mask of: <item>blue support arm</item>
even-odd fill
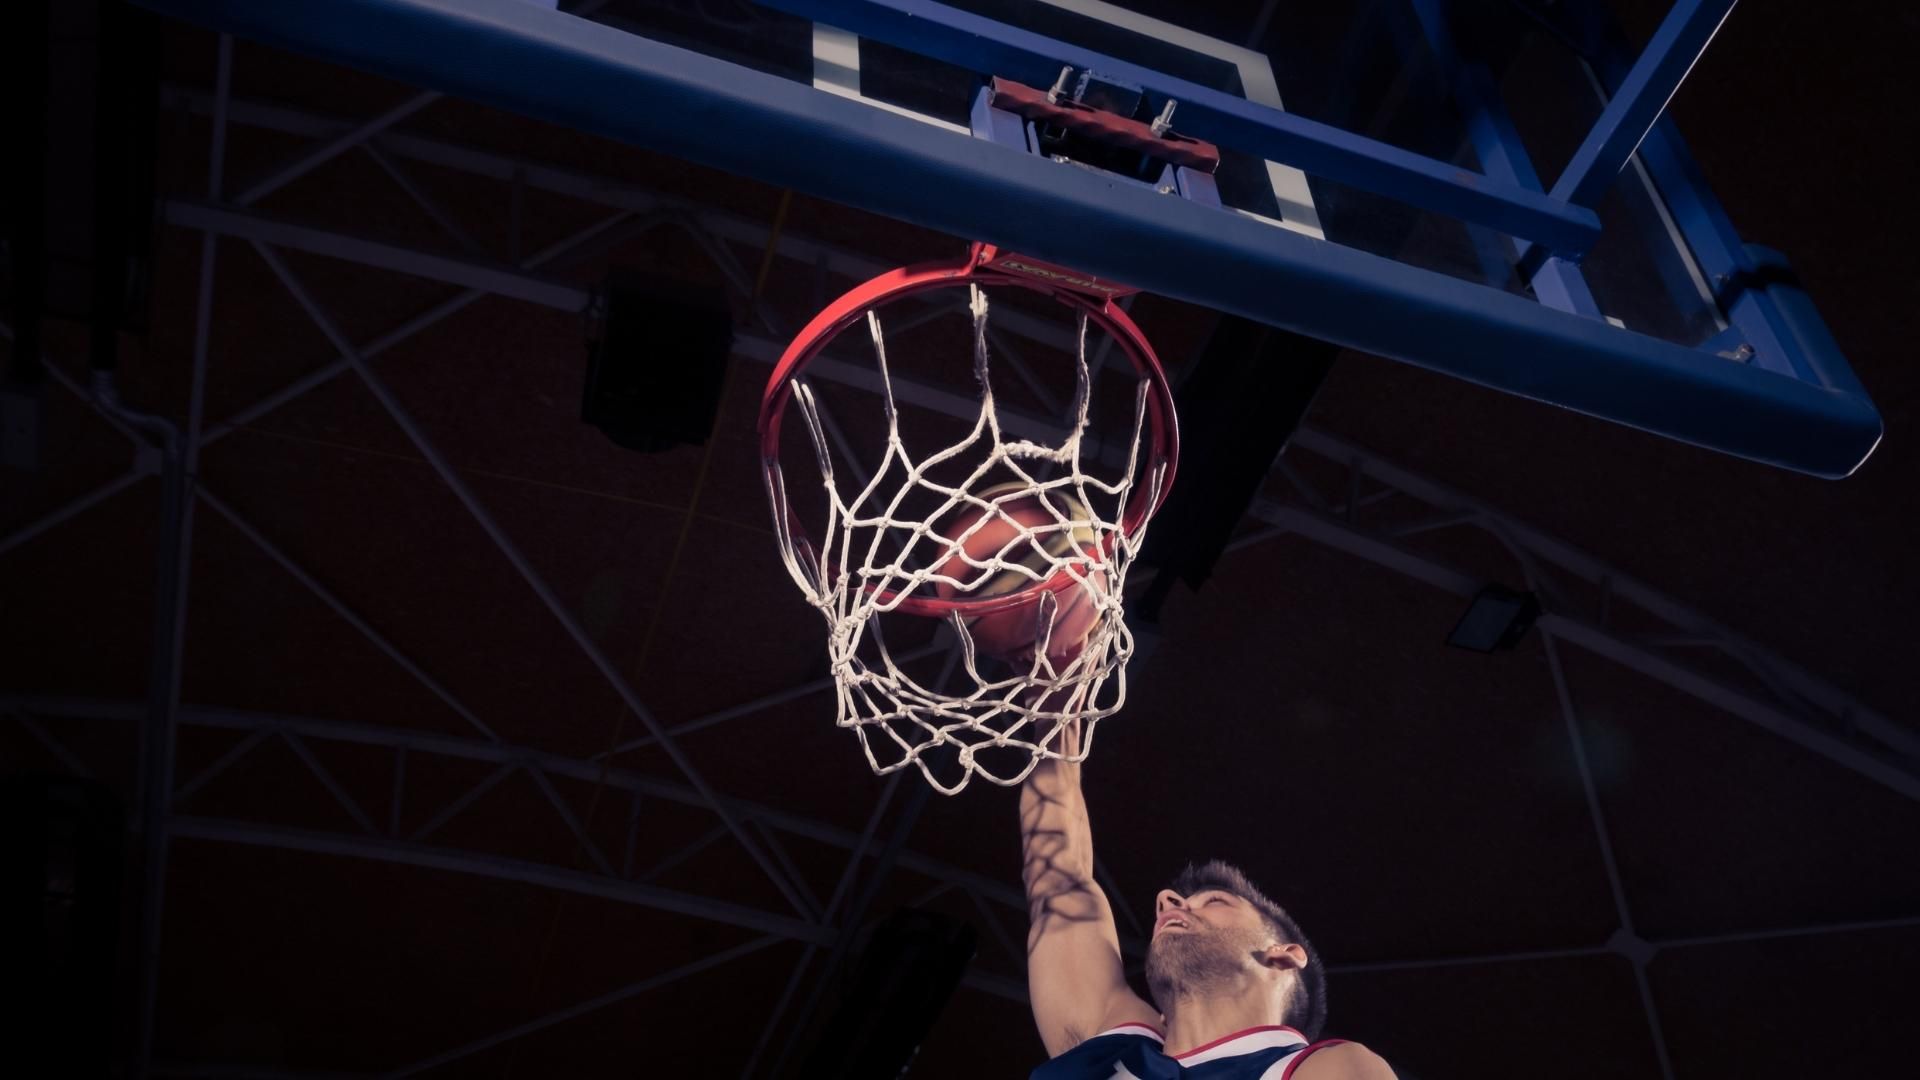
[[[1845,476],[1869,454],[1881,435],[1873,404],[1851,387],[1803,382],[1554,310],[1535,302],[1253,221],[874,108],[811,87],[514,0],[333,0],[325,5],[224,0],[144,0],[146,6],[205,25],[837,201],[962,237],[1000,244],[1142,288],[1720,451],[1821,476]],[[1806,348],[1831,351],[1830,341],[1808,331]],[[1838,354],[1820,359],[1822,369],[1845,370]]]
[[[1445,0],[1410,0],[1412,12],[1446,85],[1450,87],[1481,166],[1489,177],[1535,192],[1543,188],[1521,138],[1505,108],[1497,83],[1485,66],[1461,57],[1446,18]],[[1526,277],[1537,299],[1549,306],[1593,318],[1603,317],[1579,266],[1558,257],[1548,257]]]
[[[1494,180],[1393,146],[1073,45],[1002,24],[929,0],[759,0],[764,5],[960,67],[1043,87],[1052,85],[1062,66],[1089,69],[1179,101],[1177,125],[1181,133],[1298,168],[1305,172],[1538,243],[1554,251],[1578,255],[1590,249],[1599,236],[1599,221],[1589,208],[1568,205],[1541,192]]]
[[[1752,258],[1727,214],[1712,194],[1670,116],[1658,117],[1637,152],[1703,273],[1707,276],[1725,316],[1754,351],[1750,362],[1757,367],[1811,382],[1824,382],[1798,344],[1799,337],[1790,330],[1777,304],[1766,291],[1741,287],[1758,273]],[[1610,96],[1622,93],[1632,72],[1624,39],[1607,18],[1603,4],[1581,4],[1570,8],[1571,25],[1560,29],[1573,39],[1575,49],[1587,57]],[[1836,349],[1828,358],[1851,375]],[[1814,337],[1831,342],[1830,335],[1820,334]]]
[[[1676,0],[1672,10],[1612,95],[1608,105],[1555,184],[1550,195],[1558,200],[1589,208],[1596,205],[1659,118],[1680,85],[1733,8],[1737,0]]]

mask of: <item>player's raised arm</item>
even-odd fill
[[[1029,995],[1038,1029],[1049,1055],[1057,1055],[1093,1035],[1125,1022],[1159,1025],[1159,1012],[1132,992],[1126,981],[1110,902],[1095,881],[1090,825],[1080,785],[1080,764],[1043,759],[1023,786],[1020,801],[1024,881],[1031,919],[1028,940]]]

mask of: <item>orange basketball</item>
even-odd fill
[[[1037,495],[1002,502],[994,515],[962,544],[966,556],[980,563],[999,557],[1003,562],[1023,565],[1044,579],[1053,574],[1067,576],[1066,569],[1055,570],[1055,559],[1065,557],[1075,547],[1099,560],[1098,535],[1088,527],[1065,529]],[[1106,595],[1108,575],[1097,564],[1084,573],[1086,584],[1073,583],[1052,593],[1057,605],[1048,653],[1055,660],[1066,660],[1079,650],[1100,619],[1098,598]],[[968,630],[979,651],[1008,659],[1029,660],[1040,630],[1041,604],[1036,602],[966,620]],[[1013,569],[996,571],[975,567],[956,554],[943,561],[936,571],[971,588],[957,588],[943,580],[933,582],[941,599],[965,598],[976,599],[1039,588],[1034,579]],[[1070,523],[1089,518],[1079,501],[1056,489],[1046,496]],[[969,506],[942,528],[943,535],[954,540],[980,520],[981,510]],[[995,486],[979,494],[988,502],[1026,486],[1017,482]],[[1021,527],[1039,530],[1029,539],[1022,536]]]

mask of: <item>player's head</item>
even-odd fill
[[[1328,1006],[1324,970],[1319,957],[1292,917],[1251,883],[1237,867],[1217,860],[1187,867],[1156,898],[1156,924],[1148,949],[1146,970],[1149,990],[1164,1012],[1177,996],[1213,994],[1253,985],[1274,986],[1285,996],[1282,1022],[1314,1040],[1324,1026]]]

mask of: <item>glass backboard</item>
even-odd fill
[[[1624,44],[1599,0],[1540,5],[1451,0],[1265,4],[1258,12],[1141,0],[1122,6],[1089,0],[618,0],[557,5],[526,0],[342,0],[324,5],[259,5],[230,0],[146,0],[164,12],[1033,256],[1194,303],[1731,454],[1820,476],[1845,477],[1878,445],[1880,418],[1781,256],[1745,245],[1705,186],[1663,107],[1733,7],[1732,0],[1679,0],[1645,45]],[[1065,68],[1137,90],[1145,115],[1173,106],[1172,129],[1220,148],[1219,205],[1207,205],[980,136],[968,112],[984,81],[996,77],[1046,89]]]

